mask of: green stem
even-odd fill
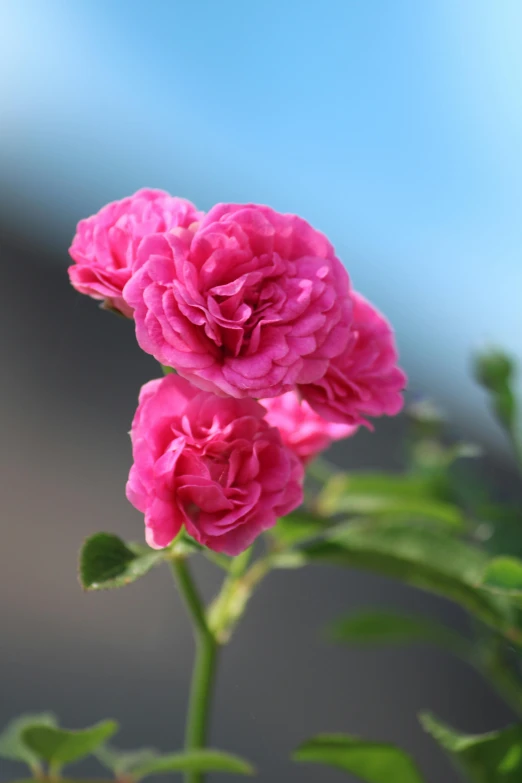
[[[203,748],[207,740],[207,732],[213,688],[217,662],[217,655],[218,647],[211,635],[200,636],[196,637],[196,655],[190,691],[189,707],[186,726],[185,745],[187,750]],[[198,783],[204,779],[201,773],[187,774],[187,783]]]
[[[185,559],[177,556],[172,562],[172,571],[193,623],[196,648],[196,655],[191,684],[185,736],[185,750],[196,750],[204,747],[206,743],[214,681],[216,670],[218,645],[208,626],[203,603],[196,588]],[[185,783],[203,783],[205,774],[198,772],[186,772]]]
[[[200,597],[186,561],[184,557],[177,556],[172,559],[172,571],[179,590],[194,625],[194,630],[196,635],[209,633],[205,613],[204,605]]]
[[[234,629],[245,610],[247,604],[253,592],[259,583],[269,572],[272,566],[271,555],[267,555],[255,562],[247,569],[249,558],[252,552],[248,550],[236,558],[233,566],[219,594],[209,607],[208,615],[210,628],[215,639],[221,644],[227,643]]]
[[[61,780],[61,769],[62,765],[58,765],[50,763],[48,771],[48,780],[52,783],[56,783]]]
[[[513,449],[518,466],[520,471],[522,471],[522,438],[515,428],[514,425],[508,433],[509,438]]]

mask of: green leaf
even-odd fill
[[[470,512],[474,519],[475,534],[479,540],[483,542],[485,547],[492,558],[503,556],[507,553],[512,557],[522,559],[522,537],[520,533],[522,526],[522,508],[508,505],[499,505],[482,502],[474,505],[470,504]]]
[[[301,551],[312,561],[330,563],[369,570],[391,578],[396,578],[407,584],[441,595],[458,603],[487,624],[503,633],[518,644],[522,644],[522,634],[513,625],[514,614],[509,602],[477,587],[487,559],[486,555],[479,549],[447,535],[437,529],[416,527],[409,525],[373,525],[368,522],[351,522],[332,529],[326,541],[306,544]]]
[[[492,348],[483,351],[475,356],[474,367],[474,372],[476,380],[489,391],[494,392],[502,391],[504,387],[512,381],[514,373],[514,367],[513,362],[510,357],[501,350],[496,348]]]
[[[39,757],[24,742],[22,736],[24,730],[29,726],[55,726],[57,722],[55,716],[50,713],[41,713],[23,715],[11,721],[4,730],[0,736],[0,758],[23,762],[36,769],[39,765]]]
[[[340,513],[375,516],[392,517],[401,516],[440,524],[456,530],[462,529],[464,522],[462,513],[458,507],[432,498],[430,481],[420,476],[397,475],[374,473],[356,473],[352,474],[337,474],[325,486],[318,498],[318,509],[320,513],[329,516]]]
[[[507,354],[498,349],[491,349],[483,352],[475,357],[474,368],[476,380],[489,392],[492,406],[496,416],[512,438],[516,441],[517,437],[514,431],[516,424],[516,402],[513,389],[515,370],[514,362]]]
[[[127,751],[122,751],[107,745],[102,745],[93,753],[105,767],[115,773],[116,777],[123,776],[133,773],[133,770],[157,758],[159,755],[156,750],[149,748]]]
[[[22,733],[22,738],[25,744],[40,758],[48,762],[53,767],[57,768],[80,759],[89,755],[105,742],[117,731],[118,725],[115,721],[108,720],[99,723],[92,727],[83,730],[71,731],[49,726],[28,726]]]
[[[297,550],[285,551],[278,553],[276,553],[270,557],[270,565],[272,569],[293,570],[306,566],[308,561],[307,557]]]
[[[293,759],[297,761],[319,763],[339,768],[356,776],[366,783],[422,783],[422,779],[415,763],[407,753],[391,744],[365,741],[353,736],[338,734],[316,736],[303,744],[293,753]]]
[[[504,556],[495,558],[489,562],[482,576],[481,583],[483,587],[490,591],[516,599],[516,602],[522,604],[522,561],[517,558],[508,556]]]
[[[320,511],[325,514],[330,515],[344,510],[342,504],[348,501],[345,496],[356,495],[386,497],[412,497],[417,498],[426,496],[426,482],[421,478],[400,474],[373,472],[357,472],[353,473],[337,473],[331,477],[324,487],[320,494],[318,504]]]
[[[240,757],[212,749],[202,749],[191,751],[175,753],[157,757],[133,768],[132,774],[134,779],[139,780],[146,776],[174,772],[224,772],[232,774],[238,774],[249,775],[254,773],[253,767]]]
[[[402,644],[416,642],[426,642],[436,644],[459,654],[463,653],[467,646],[467,641],[458,634],[453,632],[444,625],[420,616],[408,615],[386,610],[369,610],[358,612],[335,621],[328,629],[328,635],[333,641],[357,645],[377,645]]]
[[[522,725],[515,725],[502,730],[481,735],[461,735],[429,714],[425,713],[419,716],[423,727],[447,753],[456,765],[468,778],[473,783],[519,783],[522,779]]]
[[[88,590],[96,590],[122,587],[135,581],[146,574],[152,567],[165,558],[165,550],[157,551],[136,543],[125,543],[118,536],[106,533],[97,533],[85,541],[80,553],[79,573],[81,585]]]
[[[328,530],[329,521],[317,515],[316,515],[299,510],[279,519],[275,527],[271,529],[270,533],[280,542],[286,546],[292,546],[307,539],[313,538]]]

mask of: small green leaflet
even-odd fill
[[[102,765],[114,773],[118,777],[131,774],[134,768],[145,763],[155,759],[159,756],[158,751],[150,748],[145,748],[126,751],[120,750],[108,745],[101,745],[94,753]]]
[[[522,725],[514,725],[502,730],[480,735],[466,735],[460,734],[430,714],[424,713],[420,717],[423,727],[438,743],[471,783],[520,783],[522,779]]]
[[[99,723],[92,727],[76,731],[72,731],[50,726],[29,726],[23,730],[22,735],[23,742],[40,758],[46,761],[54,768],[59,768],[63,765],[76,761],[89,755],[110,738],[118,730],[118,724],[114,721],[107,720]]]
[[[487,624],[500,631],[514,642],[522,645],[522,633],[514,624],[514,611],[509,601],[485,591],[477,586],[487,561],[486,555],[479,549],[444,533],[438,529],[401,524],[373,525],[371,521],[354,521],[332,528],[324,541],[307,543],[300,549],[310,562],[330,563],[363,569],[401,580],[405,583],[448,598],[458,603]]]
[[[319,516],[301,510],[297,510],[279,519],[275,527],[271,529],[270,533],[286,547],[293,546],[304,541],[318,536],[327,531],[329,527],[329,520]]]
[[[144,776],[175,772],[225,772],[231,774],[237,774],[250,775],[254,773],[254,769],[248,762],[237,756],[211,749],[202,749],[193,751],[181,752],[160,756],[133,767],[132,775],[135,780],[141,780]]]
[[[513,440],[517,442],[518,434],[516,430],[517,406],[513,389],[515,377],[515,365],[511,357],[501,350],[494,348],[482,352],[475,357],[474,368],[476,380],[489,392],[492,408],[497,418]]]
[[[150,571],[152,567],[165,558],[165,550],[157,551],[136,543],[125,543],[116,535],[105,533],[97,533],[85,541],[80,553],[79,573],[81,585],[87,590],[96,590],[122,587],[135,581]]]
[[[406,644],[414,642],[425,642],[435,644],[458,654],[463,654],[469,645],[466,639],[438,622],[418,616],[399,613],[393,610],[371,609],[356,612],[339,619],[330,625],[327,632],[329,637],[332,641],[356,645],[375,645]]]
[[[55,726],[57,721],[54,715],[49,713],[23,715],[11,721],[4,730],[0,736],[0,758],[23,762],[34,768],[38,767],[39,763],[39,756],[28,747],[23,740],[22,734],[27,727],[32,726]]]
[[[489,562],[482,576],[481,585],[490,591],[516,599],[518,603],[522,604],[522,561],[517,558],[508,556],[503,556],[495,558]]]
[[[432,497],[432,489],[428,480],[419,476],[380,474],[382,473],[355,473],[347,474],[339,473],[329,480],[318,497],[318,511],[326,516],[342,513],[379,518],[407,518],[413,521],[423,521],[441,526],[457,532],[462,529],[464,521],[460,508]]]
[[[295,751],[292,758],[296,761],[318,763],[338,768],[356,776],[365,783],[424,783],[415,763],[406,752],[390,744],[366,741],[354,736],[338,734],[323,734],[308,740]]]

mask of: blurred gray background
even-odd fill
[[[180,747],[193,649],[188,623],[165,568],[123,591],[84,596],[76,580],[76,555],[83,538],[102,528],[140,540],[143,521],[125,499],[124,486],[131,459],[128,433],[140,385],[157,374],[157,364],[137,348],[131,324],[103,312],[68,286],[68,249],[77,220],[142,186],[162,187],[207,209],[216,201],[258,201],[301,214],[332,238],[357,287],[379,305],[394,323],[412,395],[432,396],[448,413],[452,434],[480,442],[490,455],[481,470],[508,493],[514,480],[508,451],[468,373],[470,352],[488,340],[520,354],[522,115],[519,93],[522,63],[518,37],[522,13],[518,3],[453,2],[284,3],[135,2],[0,0],[0,190],[2,360],[2,557],[0,603],[0,724],[23,711],[53,709],[66,727],[82,727],[107,716],[121,720],[121,746],[152,745],[164,750]],[[345,731],[401,744],[415,755],[429,783],[453,783],[456,777],[417,724],[416,713],[425,707],[467,732],[503,726],[512,716],[481,680],[464,665],[433,649],[349,650],[327,645],[320,633],[327,621],[358,606],[390,605],[427,613],[465,630],[467,618],[447,603],[360,572],[319,568],[273,574],[261,588],[222,661],[212,727],[212,744],[250,758],[259,768],[261,783],[347,780],[337,771],[290,764],[289,752],[305,738],[321,731]],[[333,449],[329,457],[344,467],[401,467],[405,424],[398,418]],[[209,597],[217,585],[215,569],[202,563],[197,575]],[[0,782],[22,776],[22,768],[0,761]]]

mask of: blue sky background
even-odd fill
[[[217,201],[255,201],[300,214],[331,237],[358,288],[385,311],[396,327],[401,352],[415,389],[441,399],[468,423],[485,412],[484,400],[469,379],[469,352],[486,342],[500,343],[522,357],[522,46],[522,4],[514,0],[383,0],[263,1],[251,4],[237,0],[206,1],[2,0],[0,7],[0,165],[3,183],[2,208],[9,216],[23,214],[26,235],[44,241],[57,236],[66,244],[78,219],[144,185],[166,188],[207,208]]]

